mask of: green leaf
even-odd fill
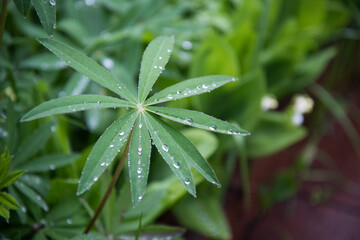
[[[37,158],[31,161],[21,165],[21,168],[33,172],[42,172],[50,170],[54,170],[60,167],[66,166],[76,160],[80,155],[78,154],[51,154],[53,155],[48,155]]]
[[[56,16],[56,4],[55,0],[32,0],[32,3],[36,11],[42,25],[45,31],[51,36],[53,33],[55,24]]]
[[[21,163],[27,160],[40,149],[41,149],[51,135],[55,127],[53,120],[48,122],[42,125],[37,129],[23,142],[14,155],[13,162],[14,166],[16,166]]]
[[[157,107],[153,107],[151,106],[146,109],[156,114],[174,121],[187,125],[199,128],[216,132],[234,135],[250,135],[247,131],[240,128],[225,121],[220,120],[213,117],[197,111],[182,109],[175,108]]]
[[[168,239],[177,239],[185,233],[185,229],[177,227],[174,227],[162,225],[154,225],[152,226],[148,226],[142,229],[141,230],[139,234],[138,239],[142,240],[143,239],[157,239],[161,240]],[[122,234],[120,235],[120,239],[136,239],[137,234],[133,233],[134,234]]]
[[[188,97],[190,96],[197,95],[207,92],[209,92],[223,85],[232,81],[236,81],[238,79],[233,77],[221,75],[215,75],[211,76],[207,76],[189,79],[173,85],[164,89],[161,91],[155,94],[144,102],[146,105],[150,105]]]
[[[181,133],[195,146],[202,156],[206,159],[213,155],[219,146],[219,142],[217,137],[212,133],[211,132],[200,129],[192,128],[181,129]]]
[[[179,150],[182,152],[186,162],[193,167],[198,171],[210,182],[219,186],[220,186],[219,182],[214,171],[208,163],[203,157],[194,145],[183,135],[177,130],[172,127],[166,123],[162,121],[158,120],[159,125],[171,136],[178,146]]]
[[[133,134],[131,138],[129,154],[128,155],[130,180],[133,205],[136,207],[142,198],[146,188],[149,171],[150,160],[151,146],[151,142],[148,130],[144,124],[143,115],[140,115],[134,127]]]
[[[25,17],[29,11],[31,0],[14,0],[14,2],[19,12]]]
[[[129,102],[116,98],[106,96],[96,95],[77,95],[73,96],[68,96],[51,100],[43,103],[37,106],[28,112],[24,115],[21,121],[28,121],[33,120],[39,118],[50,116],[56,114],[69,113],[91,109],[100,108],[128,107],[132,106]]]
[[[43,209],[43,210],[48,211],[48,207],[46,203],[42,197],[32,189],[23,183],[21,182],[16,182],[15,185],[21,193],[28,197],[31,201]]]
[[[5,177],[0,183],[0,189],[10,185],[18,179],[22,174],[26,172],[25,170],[19,170],[12,172]]]
[[[5,219],[7,223],[9,220],[10,214],[8,209],[1,205],[0,206],[0,216],[3,216]]]
[[[148,114],[146,114],[145,117],[146,124],[149,130],[153,142],[161,155],[166,162],[174,173],[179,178],[183,185],[189,193],[196,197],[195,184],[190,170],[188,165],[183,151],[180,145],[175,141],[173,136],[169,134],[160,122]]]
[[[52,53],[46,52],[47,53],[43,53],[35,55],[23,60],[20,64],[20,67],[23,68],[35,69],[45,71],[50,71],[59,70],[64,68],[67,67],[67,64]]]
[[[11,155],[10,157],[9,152],[6,148],[4,152],[0,157],[0,181],[7,175],[10,169]]]
[[[91,233],[87,234],[84,234],[76,236],[72,238],[70,239],[72,240],[95,240],[93,239],[102,240],[108,240],[108,238],[98,233]]]
[[[77,196],[88,190],[98,179],[119,152],[121,148],[127,140],[127,138],[130,133],[137,116],[136,112],[132,111],[118,119],[111,125],[108,128],[97,141],[86,162],[78,185]]]
[[[16,200],[9,194],[8,193],[0,192],[0,205],[2,205],[9,209],[19,209],[20,207]]]
[[[165,66],[168,61],[173,48],[174,41],[174,37],[162,36],[157,38],[150,42],[150,43],[145,50],[142,59],[139,80],[139,96],[138,98],[141,103],[144,101],[151,90],[158,77],[165,68]]]
[[[102,86],[116,93],[123,98],[133,102],[137,102],[135,98],[129,91],[122,82],[117,79],[110,73],[108,71],[93,60],[77,50],[56,40],[42,38],[37,40],[61,59],[69,65],[80,73],[88,77]]]

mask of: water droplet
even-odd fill
[[[170,99],[172,99],[172,95],[170,94],[168,94],[167,98]]]
[[[105,58],[102,60],[102,64],[105,68],[109,69],[112,69],[114,66],[114,61],[110,58]]]
[[[184,183],[187,185],[191,184],[190,183],[190,180],[189,179],[185,179]]]
[[[50,5],[55,6],[56,5],[56,1],[54,0],[49,0]]]
[[[170,159],[173,160],[174,160],[174,156],[170,156]]]
[[[177,170],[180,166],[180,163],[178,162],[174,162],[173,165]]]
[[[101,103],[100,99],[98,102],[97,100],[97,104],[100,104]]]
[[[221,188],[221,184],[217,184],[217,187],[220,188]]]
[[[122,131],[118,133],[120,134],[118,135],[123,136],[124,134],[124,132]]]
[[[203,84],[202,87],[203,89],[207,89],[208,87],[208,85],[207,84]]]
[[[105,166],[105,162],[103,162],[99,165],[101,166]]]
[[[142,151],[142,147],[138,147],[138,151],[142,152],[140,151]]]
[[[143,196],[139,196],[138,199],[139,201],[142,200]]]
[[[201,90],[201,86],[199,84],[196,88],[199,90]]]
[[[215,131],[217,129],[216,125],[212,125],[208,128],[210,128],[210,130]]]
[[[67,224],[72,224],[72,221],[69,217],[66,221]]]
[[[141,156],[142,154],[142,152],[140,151],[138,151],[138,155]]]
[[[183,41],[182,44],[182,48],[186,50],[188,50],[192,49],[192,42],[187,40],[185,41]]]
[[[228,129],[228,134],[233,134],[234,132],[231,128],[229,131]]]
[[[50,167],[50,170],[55,170],[55,165],[50,165],[49,169]]]
[[[113,148],[114,146],[114,144],[112,144],[108,147]]]
[[[162,59],[162,57],[160,56],[157,58]]]
[[[181,94],[181,90],[179,90],[175,93],[180,94]]]
[[[169,52],[169,53],[173,51],[170,49],[168,49],[167,52]]]
[[[140,129],[141,128],[142,128],[143,125],[141,123],[138,125]]]
[[[51,126],[51,131],[54,132],[55,132],[56,128],[56,126]]]
[[[236,81],[238,79],[234,77],[233,76],[232,81]]]
[[[163,146],[162,144],[162,149],[166,152],[168,152],[169,148],[168,146],[164,144]]]
[[[22,212],[26,213],[27,211],[26,207],[22,206],[21,209]]]
[[[54,22],[53,27],[53,29],[56,29],[57,25],[56,26],[56,22]]]
[[[186,118],[188,119],[185,119],[184,123],[190,125],[192,125],[193,121],[191,118]]]
[[[95,177],[93,179],[95,183],[98,179],[98,177]]]
[[[36,198],[37,200],[41,200],[41,198],[38,194]]]
[[[212,87],[216,87],[217,86],[216,83],[212,83]]]
[[[65,61],[69,64],[71,63],[71,60],[69,60]]]
[[[240,133],[239,131],[235,130],[233,133],[237,135],[241,134]]]
[[[154,68],[157,69],[159,67],[155,65]]]
[[[141,174],[142,173],[142,169],[140,168],[138,168],[137,171],[138,174]]]
[[[158,130],[154,130],[154,134],[158,134],[160,132]]]

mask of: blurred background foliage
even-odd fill
[[[218,189],[203,181],[203,177],[194,172],[194,178],[198,185],[198,198],[191,197],[163,163],[157,152],[153,153],[148,188],[143,200],[138,207],[132,209],[128,176],[124,171],[96,226],[97,232],[111,239],[135,239],[137,230],[141,229],[139,238],[148,239],[155,236],[159,239],[183,238],[184,228],[213,239],[231,239],[233,234],[223,208],[224,199],[235,172],[240,171],[242,190],[239,203],[249,208],[254,196],[263,211],[269,210],[276,203],[294,196],[302,183],[301,173],[308,172],[316,150],[316,145],[326,131],[328,112],[340,122],[354,147],[360,145],[359,137],[346,114],[347,104],[332,95],[332,91],[336,85],[337,78],[359,67],[359,56],[355,53],[359,47],[360,29],[360,15],[359,4],[350,0],[206,0],[181,1],[177,0],[103,0],[31,1],[7,1],[7,15],[0,56],[0,149],[2,153],[7,148],[12,156],[11,170],[27,170],[20,178],[6,189],[19,203],[21,209],[11,212],[10,223],[1,220],[0,236],[12,239],[88,239],[81,234],[99,203],[112,176],[111,171],[107,171],[91,190],[78,198],[75,194],[82,167],[95,141],[110,123],[126,111],[122,110],[105,109],[20,123],[21,116],[36,105],[53,98],[84,93],[112,94],[73,70],[37,42],[38,37],[52,37],[82,51],[97,61],[118,77],[135,92],[142,53],[146,45],[158,35],[175,35],[175,48],[166,69],[154,87],[158,90],[188,78],[213,74],[223,74],[239,77],[240,81],[231,83],[213,92],[170,103],[166,106],[194,109],[239,125],[253,134],[248,137],[237,137],[222,136],[200,130],[183,128],[183,132],[194,144],[215,169],[223,187]],[[291,167],[276,175],[273,181],[265,184],[252,196],[249,169],[258,158],[271,156],[304,139],[305,143]],[[183,228],[162,226],[170,216],[170,222]],[[315,83],[321,76],[325,76],[319,84]],[[329,67],[331,61],[338,63]]]

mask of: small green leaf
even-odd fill
[[[4,152],[0,157],[0,182],[8,173],[10,169],[11,155],[10,157],[9,152],[6,148]]]
[[[149,133],[145,125],[142,114],[140,115],[134,127],[133,134],[131,138],[129,154],[128,155],[130,180],[133,205],[136,207],[142,198],[146,188],[149,171],[150,160],[151,146],[151,142],[150,138]]]
[[[197,111],[182,109],[175,108],[157,107],[153,107],[151,106],[146,109],[156,114],[169,119],[186,125],[216,132],[234,135],[250,135],[247,131],[240,128],[225,121],[220,120],[213,117]]]
[[[177,239],[185,233],[185,229],[177,227],[173,227],[164,225],[152,225],[141,229],[139,233],[138,239],[167,239]],[[134,233],[130,234],[122,234],[120,235],[120,239],[136,239],[137,233]]]
[[[41,53],[30,57],[26,59],[25,59],[21,62],[19,67],[24,68],[35,69],[45,71],[53,71],[62,69],[68,66],[67,65],[67,64],[55,55],[49,52],[44,52],[46,53]]]
[[[43,210],[48,211],[48,207],[42,196],[41,196],[32,189],[23,183],[21,182],[16,182],[15,185],[20,192],[26,196],[34,203],[43,209]]]
[[[110,73],[108,71],[93,60],[77,50],[56,40],[42,38],[37,40],[70,66],[76,70],[80,73],[88,77],[102,86],[116,93],[120,96],[126,99],[135,103],[136,99],[125,86],[122,82],[117,79]]]
[[[31,0],[14,0],[14,2],[19,12],[25,17],[29,11]]]
[[[210,182],[219,186],[221,185],[218,180],[214,171],[208,163],[203,157],[194,145],[183,135],[177,130],[172,127],[166,123],[162,121],[158,120],[159,125],[171,136],[178,146],[180,150],[183,154],[187,163],[198,171]]]
[[[145,117],[146,124],[149,130],[152,139],[156,147],[163,158],[172,170],[180,180],[186,189],[189,193],[196,197],[195,184],[190,170],[185,158],[185,154],[182,150],[181,146],[175,141],[172,135],[170,135],[160,122],[148,114],[146,114]]]
[[[53,131],[55,126],[53,121],[50,121],[42,125],[31,134],[21,145],[17,150],[14,155],[13,162],[14,166],[16,166],[21,163],[27,160],[40,149],[41,149],[51,135]]]
[[[5,177],[1,182],[0,180],[0,189],[10,185],[18,179],[22,174],[26,172],[25,170],[18,170],[13,172],[12,172]]]
[[[56,16],[56,4],[55,0],[32,0],[32,3],[36,11],[42,25],[45,31],[51,36],[53,33],[55,24]]]
[[[0,205],[2,205],[9,209],[19,209],[20,207],[16,200],[9,194],[8,193],[0,192]]]
[[[77,95],[73,96],[68,96],[51,100],[43,103],[37,106],[28,112],[24,115],[21,121],[28,121],[57,114],[69,113],[91,109],[99,108],[103,108],[128,107],[132,106],[129,102],[116,98],[106,96],[96,95]]]
[[[136,112],[132,111],[118,119],[111,125],[107,129],[98,140],[92,150],[85,164],[78,186],[77,195],[79,195],[88,190],[98,179],[119,152],[121,148],[127,140],[127,138],[130,133],[135,121],[137,116]]]
[[[9,220],[10,214],[8,209],[1,205],[0,206],[0,216],[3,216],[5,219],[7,223]]]
[[[60,167],[66,166],[76,160],[79,156],[79,154],[51,154],[53,155],[48,155],[37,158],[31,161],[21,165],[21,168],[33,172],[42,172],[50,170],[54,170]]]
[[[237,80],[237,78],[232,77],[228,76],[218,75],[211,76],[207,76],[190,79],[181,82],[168,87],[157,93],[145,101],[145,105],[150,105],[188,97],[190,96],[197,95],[207,92],[209,92],[229,82]]]
[[[144,101],[151,90],[158,77],[165,68],[165,66],[169,59],[171,53],[173,49],[174,37],[162,36],[157,38],[150,42],[150,43],[145,50],[142,59],[139,80],[139,96],[138,98],[141,103]]]

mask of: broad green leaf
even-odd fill
[[[140,115],[134,127],[133,134],[130,141],[130,148],[128,156],[129,171],[131,187],[132,200],[134,207],[138,205],[142,198],[146,188],[149,171],[150,160],[151,146],[151,142],[149,134],[144,122],[143,115]]]
[[[51,154],[53,155],[48,155],[37,158],[31,161],[21,165],[21,169],[24,169],[33,172],[42,172],[50,170],[54,170],[60,167],[66,166],[76,160],[79,156],[79,154]]]
[[[176,143],[179,149],[183,154],[187,163],[198,171],[210,182],[219,186],[220,186],[219,182],[214,171],[208,163],[203,157],[194,145],[183,135],[177,130],[172,127],[166,123],[162,121],[158,120],[158,124],[169,134]]]
[[[49,121],[38,128],[25,140],[17,150],[14,155],[13,162],[14,166],[16,166],[21,163],[27,160],[34,154],[43,147],[43,146],[49,138],[54,130],[55,130],[55,125],[53,121]]]
[[[0,182],[8,173],[10,169],[11,155],[10,157],[9,152],[6,148],[4,152],[0,157]]]
[[[8,222],[10,215],[9,210],[0,204],[0,216],[3,216],[6,220]]]
[[[165,68],[165,66],[168,61],[173,48],[174,41],[174,37],[162,36],[157,38],[150,42],[150,43],[145,50],[142,59],[139,80],[139,93],[138,98],[141,103],[145,100],[152,88],[158,77]]]
[[[171,169],[176,175],[180,180],[183,185],[189,193],[196,197],[195,184],[190,170],[188,165],[186,161],[185,154],[182,149],[180,145],[175,141],[173,136],[168,133],[159,120],[155,120],[153,117],[146,113],[145,117],[145,121],[150,133],[153,142],[161,155]]]
[[[148,226],[144,228],[142,228],[139,234],[138,239],[156,239],[160,240],[171,239],[176,239],[181,236],[185,233],[185,229],[177,227],[172,227],[164,225],[155,225],[151,226]],[[121,234],[119,239],[136,239],[137,234],[135,233],[131,233],[133,234]]]
[[[0,180],[0,189],[10,185],[18,179],[22,174],[26,172],[27,171],[22,170],[19,170],[12,172],[5,177],[1,182]]]
[[[118,153],[123,145],[127,142],[127,138],[130,133],[137,116],[136,112],[132,111],[118,119],[111,125],[108,128],[97,141],[86,162],[78,185],[77,195],[79,195],[86,191],[94,184],[109,165]]]
[[[209,92],[229,82],[238,80],[237,78],[221,75],[215,75],[211,76],[207,76],[189,79],[173,85],[155,94],[144,102],[146,105],[150,105],[188,97],[190,96],[197,95],[207,92]]]
[[[14,0],[14,2],[19,12],[25,17],[27,14],[29,10],[30,6],[31,0]]]
[[[9,209],[19,209],[20,207],[16,200],[9,194],[8,193],[0,192],[0,205],[2,205]]]
[[[42,196],[41,196],[32,189],[23,183],[21,182],[16,182],[15,185],[20,192],[26,196],[34,203],[40,207],[45,211],[48,211],[48,207]]]
[[[129,91],[122,82],[117,79],[110,73],[108,71],[93,60],[77,50],[56,40],[42,38],[37,40],[61,59],[69,65],[80,73],[88,77],[102,86],[116,93],[120,96],[132,102],[136,102],[135,98]]]
[[[56,114],[68,113],[85,110],[97,108],[109,108],[124,107],[128,107],[132,106],[129,102],[116,98],[106,96],[96,95],[77,95],[75,96],[68,96],[51,100],[43,103],[37,106],[28,112],[24,115],[21,121],[28,121]]]
[[[56,15],[56,1],[54,0],[32,0],[32,3],[36,11],[42,25],[45,31],[51,36],[53,33],[55,25]]]
[[[213,117],[197,111],[183,109],[160,107],[153,107],[151,106],[146,109],[156,114],[169,119],[183,124],[216,132],[234,135],[250,135],[247,131],[240,128],[225,121],[220,120]]]

